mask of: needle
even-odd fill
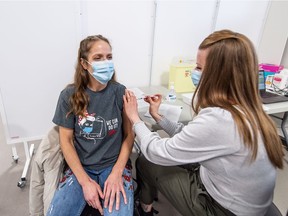
[[[137,100],[141,100],[146,98],[149,97],[157,99],[159,97],[152,95],[150,96],[148,95],[144,97],[137,98]]]

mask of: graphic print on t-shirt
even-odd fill
[[[116,128],[118,128],[118,119],[116,118],[110,120],[106,120],[102,117],[100,116],[96,116],[95,118],[95,113],[90,114],[87,112],[85,112],[85,116],[79,116],[78,123],[78,124],[80,128],[80,135],[90,140],[94,140],[94,143],[96,143],[96,140],[100,140],[104,138],[107,134],[107,129],[108,131],[108,135],[110,136],[116,133]]]

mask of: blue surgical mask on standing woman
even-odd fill
[[[201,71],[194,69],[196,70],[192,71],[191,76],[192,81],[195,87],[197,87],[197,86],[199,83],[202,73]]]
[[[98,81],[102,84],[107,84],[111,79],[114,73],[114,65],[112,60],[106,60],[102,61],[95,61],[91,63],[87,62],[92,66],[93,70],[92,76]]]

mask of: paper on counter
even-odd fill
[[[178,122],[179,119],[182,111],[182,106],[166,104],[161,104],[159,108],[159,114],[163,115],[168,119],[171,121],[176,122]],[[144,116],[152,118],[152,117],[149,112],[150,111],[147,111]]]

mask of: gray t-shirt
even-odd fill
[[[62,91],[59,97],[58,102],[53,120],[55,124],[66,128],[70,128],[74,130],[74,144],[80,160],[83,166],[90,169],[99,170],[115,164],[119,154],[122,143],[123,135],[122,121],[123,101],[123,96],[125,93],[125,86],[115,82],[109,82],[106,88],[96,93],[88,88],[85,90],[89,97],[89,104],[84,117],[74,115],[73,113],[68,116],[66,115],[71,108],[69,101],[69,99],[76,89],[72,86],[69,86]]]

